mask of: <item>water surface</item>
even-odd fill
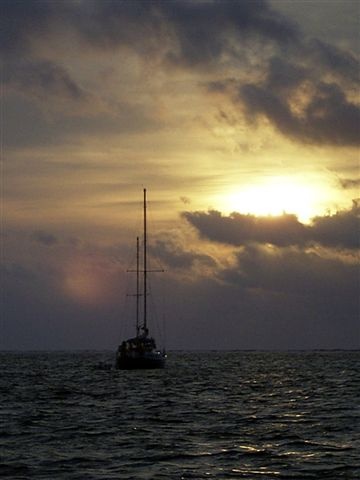
[[[150,371],[118,371],[99,368],[100,361],[111,366],[115,358],[112,352],[58,353],[0,353],[2,369],[0,384],[0,471],[5,479],[55,479],[64,480],[87,479],[248,479],[360,479],[359,441],[360,385],[360,352],[300,352],[280,353],[258,352],[184,352],[170,353],[166,369]]]

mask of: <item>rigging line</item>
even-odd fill
[[[129,304],[127,296],[125,298],[125,302],[122,302],[121,315],[120,329],[118,342],[120,342],[123,337],[125,332],[127,328],[127,323],[128,315],[127,313],[129,309]]]
[[[152,284],[150,284],[149,287],[149,304],[150,302],[149,311],[149,319],[151,323],[151,325],[155,332],[155,336],[159,338],[161,346],[164,347],[164,334],[162,330],[162,327],[160,323],[160,318],[159,313],[158,304],[155,300],[154,296],[152,294]],[[159,288],[155,289],[159,291]]]

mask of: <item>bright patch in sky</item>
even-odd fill
[[[267,215],[271,215],[276,216],[285,213],[297,215],[300,221],[307,222],[313,217],[319,214],[319,207],[324,194],[323,188],[317,185],[296,179],[281,176],[268,178],[263,182],[241,187],[238,191],[233,191],[221,199],[221,207],[228,212],[236,211],[242,213],[251,214],[260,216]]]
[[[65,265],[64,285],[66,293],[74,300],[79,303],[85,305],[96,305],[109,299],[109,284],[108,275],[100,266],[95,263],[91,263],[91,260],[82,258],[77,258]]]

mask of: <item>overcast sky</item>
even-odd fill
[[[0,1],[2,209],[1,234],[1,349],[114,349],[132,323],[124,314],[134,279],[127,272],[141,224],[142,188],[148,188],[150,244],[155,263],[167,271],[154,275],[152,287],[158,301],[159,322],[166,325],[167,348],[256,349],[360,348],[359,294],[359,167],[360,117],[359,92],[360,2],[349,0],[234,0],[164,1],[76,0],[68,1],[4,0]]]

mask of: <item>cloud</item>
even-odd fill
[[[201,265],[205,267],[215,267],[216,263],[210,256],[202,253],[199,253],[182,245],[179,241],[175,239],[173,235],[166,235],[162,234],[161,238],[156,239],[150,246],[151,251],[154,256],[159,259],[160,262],[165,262],[165,264],[173,269],[189,269],[197,265]]]
[[[235,78],[207,82],[207,88],[210,93],[217,92],[228,98],[240,111],[245,108],[246,118],[251,121],[264,117],[280,132],[287,137],[303,143],[335,145],[336,146],[357,146],[360,142],[359,128],[360,122],[360,108],[358,104],[348,99],[342,87],[335,83],[311,80],[307,68],[281,60],[278,56],[270,60],[265,81],[261,83],[245,83]],[[222,120],[227,120],[225,112]]]
[[[63,37],[77,39],[77,48],[83,48],[94,54],[94,48],[101,52],[120,51],[126,56],[126,52],[133,51],[146,63],[151,59],[156,68],[181,67],[192,72],[205,71],[215,77],[208,82],[213,88],[217,85],[241,111],[246,111],[249,119],[264,117],[282,134],[298,141],[308,143],[353,146],[359,144],[360,107],[348,95],[345,85],[358,83],[358,61],[352,53],[318,39],[307,40],[300,28],[264,0],[219,0],[195,2],[188,0],[170,2],[158,1],[82,1],[75,2],[30,1],[25,3],[16,1],[2,1],[3,17],[2,49],[6,59],[7,83],[20,91],[41,98],[59,96],[74,101],[93,102],[95,97],[87,92],[73,79],[69,70],[39,48],[40,43],[59,45]],[[223,75],[230,69],[234,75],[232,89],[225,85]],[[302,93],[307,83],[307,101],[294,107],[294,102]],[[241,77],[245,65],[254,79],[245,81]],[[259,53],[250,55],[254,48]],[[286,60],[290,55],[293,61]]]
[[[244,103],[249,114],[255,116],[264,115],[282,134],[306,143],[328,144],[341,146],[345,145],[354,146],[360,143],[359,129],[360,119],[360,107],[346,98],[344,93],[337,84],[320,82],[315,88],[314,92],[310,98],[308,104],[298,113],[294,113],[290,104],[290,99],[276,93],[274,89],[268,89],[266,85],[262,86],[253,84],[242,85],[239,89],[239,97]]]
[[[246,247],[237,253],[235,265],[221,272],[220,277],[225,281],[246,288],[263,290],[294,295],[300,295],[313,296],[317,298],[341,297],[343,302],[347,299],[356,299],[359,287],[358,268],[355,263],[347,263],[338,258],[325,258],[314,252],[307,252],[293,247],[268,249],[264,247],[252,245]]]
[[[201,236],[210,240],[233,245],[242,245],[249,242],[270,243],[281,246],[292,245],[298,242],[300,238],[305,238],[304,230],[307,228],[299,222],[295,215],[285,215],[278,217],[258,217],[251,215],[245,215],[235,212],[228,216],[223,216],[219,211],[211,211],[207,212],[185,212],[183,215],[199,232]]]
[[[287,60],[282,50],[264,60],[264,67],[258,66],[252,69],[254,80],[246,82],[235,76],[208,81],[207,86],[210,93],[217,92],[225,96],[250,121],[266,118],[272,126],[285,136],[302,143],[323,144],[341,146],[359,146],[360,107],[357,94],[359,82],[359,63],[354,54],[313,38],[309,43],[303,37],[301,43],[292,45],[291,61]]]
[[[360,142],[359,136],[360,110],[359,106],[347,99],[343,90],[337,84],[321,83],[318,85],[315,93],[305,111],[306,114],[303,128],[305,138],[322,143],[344,145],[358,145]]]
[[[14,74],[24,75],[31,79],[33,84],[37,81],[40,87],[44,85],[44,77],[46,77],[46,86],[62,83],[69,93],[78,95],[79,91],[74,82],[59,66],[51,65],[49,58],[39,59],[40,51],[38,47],[39,42],[52,41],[71,32],[78,38],[83,46],[107,51],[122,48],[130,49],[145,59],[150,56],[159,58],[162,62],[187,68],[202,67],[219,62],[225,54],[237,57],[242,40],[247,37],[260,42],[269,41],[282,45],[298,41],[298,28],[263,0],[244,0],[240,3],[229,0],[218,0],[202,2],[195,2],[187,0],[170,2],[158,1],[149,2],[144,0],[132,1],[100,0],[72,2],[32,1],[25,2],[5,0],[2,4],[1,47],[6,57],[15,55],[26,60],[28,64],[12,68]]]
[[[56,19],[57,13],[64,9],[65,3],[41,1],[36,1],[32,0],[24,2],[21,0],[2,0],[1,5],[0,28],[0,51],[5,55],[24,55],[29,53],[31,49],[31,40],[35,37],[40,37],[48,33],[52,24]]]
[[[233,40],[239,45],[246,38],[260,41],[269,40],[278,44],[286,44],[297,40],[298,34],[297,27],[280,14],[271,8],[269,4],[261,0],[236,2],[229,0],[221,0],[209,2],[194,2],[190,1],[164,2],[159,3],[163,16],[174,35],[175,41],[174,47],[169,49],[167,59],[175,63],[190,67],[209,65],[221,61],[225,54],[236,57],[238,53]]]
[[[338,75],[345,80],[350,81],[357,85],[359,81],[359,63],[355,55],[350,52],[330,44],[317,39],[312,39],[309,46],[310,52],[314,59],[314,63],[320,62],[327,70]]]
[[[236,61],[241,50],[241,35],[251,35],[255,33],[263,40],[267,39],[274,42],[273,52],[278,52],[270,57],[264,72],[259,64],[252,67],[253,78],[266,78],[246,83],[240,78],[233,77],[229,79],[211,80],[208,84],[210,90],[222,91],[241,110],[245,109],[250,120],[261,116],[266,117],[275,128],[284,135],[303,143],[324,144],[343,146],[355,146],[359,144],[360,107],[356,101],[348,98],[347,86],[351,83],[353,90],[358,88],[359,73],[359,64],[357,58],[351,53],[317,39],[307,41],[298,28],[280,16],[276,18],[268,4],[252,2],[222,2],[222,14],[216,16],[210,7],[208,12],[211,18],[220,18],[212,41],[207,39],[201,27],[192,29],[192,22],[185,23],[178,36],[182,41],[182,59],[187,59],[191,65],[212,60],[221,61],[224,52]],[[203,11],[199,16],[210,26],[211,22]],[[225,33],[230,31],[236,40],[237,48]],[[279,35],[275,38],[273,28],[277,22]],[[288,62],[286,53],[291,52],[292,61]],[[202,42],[205,38],[206,49],[202,49]],[[333,76],[339,79],[338,84]],[[195,14],[194,22],[198,20]]]
[[[360,187],[360,178],[339,178],[339,182],[343,189],[350,189]]]
[[[201,236],[209,240],[236,246],[245,245],[253,242],[265,244],[267,243],[282,247],[294,245],[303,246],[317,243],[327,247],[333,247],[355,249],[359,247],[359,226],[360,204],[354,201],[352,208],[347,211],[340,211],[335,214],[322,217],[314,217],[312,225],[305,225],[298,221],[296,215],[284,214],[280,216],[262,216],[246,215],[235,212],[228,216],[223,216],[219,211],[200,212],[184,212],[183,215],[187,221],[197,229]]]
[[[355,262],[337,255],[325,257],[322,249],[307,250],[297,247],[272,247],[252,244],[233,251],[233,263],[229,257],[225,263],[219,262],[211,270],[211,275],[197,276],[186,282],[178,282],[177,276],[168,276],[161,293],[172,300],[168,317],[172,319],[169,328],[169,338],[179,348],[305,348],[332,348],[342,346],[357,348],[359,340],[359,326],[357,321],[359,312],[358,293],[359,287],[358,268]],[[178,245],[177,252],[187,251],[186,247]]]
[[[20,93],[26,92],[31,95],[40,98],[45,98],[49,96],[65,98],[77,102],[88,100],[89,95],[72,79],[66,69],[50,60],[22,60],[15,62],[8,62],[3,79],[6,86],[16,90]]]
[[[127,47],[142,55],[162,56],[163,61],[187,67],[210,65],[215,61],[219,61],[225,53],[233,53],[232,38],[239,40],[245,37],[269,40],[279,44],[286,44],[297,39],[298,31],[297,26],[275,10],[264,0],[244,0],[240,3],[229,0],[217,0],[201,2],[195,2],[188,0],[180,0],[172,2],[139,0],[135,2],[128,0],[123,1],[110,0],[106,1],[85,1],[70,4],[72,8],[62,9],[62,16],[66,15],[68,22],[84,43],[102,49]]]
[[[294,64],[284,60],[280,56],[275,56],[270,59],[267,73],[266,86],[272,91],[281,93],[282,92],[286,92],[291,93],[291,91],[303,83],[305,79],[309,76],[309,72],[307,68],[301,65]]]
[[[333,215],[329,215],[321,217],[315,217],[312,224],[310,234],[314,241],[326,246],[333,247],[340,247],[355,249],[360,247],[360,202],[355,200],[354,199],[352,208],[347,211],[340,211]]]
[[[33,240],[37,242],[46,246],[52,246],[58,243],[58,240],[56,236],[50,233],[43,231],[38,230],[40,231],[35,231],[32,236]]]
[[[167,345],[172,348],[357,348],[359,335],[358,316],[358,285],[357,268],[349,262],[342,262],[340,257],[324,258],[314,252],[305,252],[295,247],[272,248],[256,245],[249,245],[234,253],[233,262],[225,268],[219,262],[211,265],[211,275],[193,275],[183,282],[181,269],[207,265],[208,260],[195,244],[185,246],[178,237],[172,245],[168,240],[170,233],[165,245],[154,242],[155,247],[163,252],[170,270],[160,275],[161,295],[164,299],[164,312],[167,323]],[[19,231],[8,237],[6,249],[7,256],[0,279],[4,282],[2,311],[4,319],[1,340],[4,349],[52,349],[75,348],[116,349],[120,329],[119,318],[126,292],[126,267],[120,264],[125,247],[117,244],[102,246],[85,242],[80,245],[60,240],[50,250]]]

